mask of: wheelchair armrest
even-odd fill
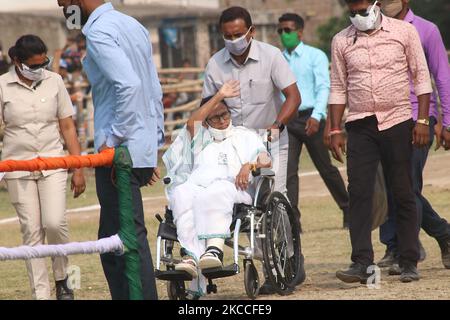
[[[161,236],[163,239],[177,241],[177,231],[176,227],[174,223],[173,214],[171,210],[166,206],[166,212],[164,217],[164,221],[161,216],[158,214],[156,216],[157,220],[160,222],[158,232],[158,236]]]
[[[159,225],[158,234],[161,238],[167,240],[178,241],[177,235],[177,231],[175,225],[167,223],[168,222],[164,222]]]
[[[275,176],[275,172],[270,169],[266,168],[258,168],[257,170],[252,172],[252,175],[255,177],[261,176],[262,177],[273,177]]]

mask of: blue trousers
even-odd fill
[[[430,145],[426,148],[418,148],[414,147],[412,159],[412,176],[413,186],[418,214],[419,226],[430,236],[438,240],[444,239],[450,235],[450,226],[446,220],[440,217],[436,211],[432,207],[428,200],[422,195],[423,183],[423,171],[425,166],[429,151],[433,144],[434,138],[434,127],[437,121],[434,117],[430,117]],[[380,241],[387,246],[388,251],[392,251],[397,252],[396,217],[397,217],[395,205],[390,189],[389,185],[386,178],[386,185],[388,197],[388,219],[380,228]]]

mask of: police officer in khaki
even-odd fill
[[[5,124],[2,155],[2,160],[29,160],[38,157],[56,157],[65,155],[62,141],[63,139],[70,155],[80,155],[80,148],[72,116],[74,111],[63,81],[58,74],[44,70],[49,63],[46,44],[38,37],[33,35],[27,35],[20,38],[9,51],[9,55],[15,66],[9,73],[0,76],[0,122]],[[49,244],[61,244],[69,242],[68,227],[65,214],[66,202],[67,170],[60,170],[29,172],[8,172],[5,177],[11,202],[15,208],[19,218],[24,245],[34,246],[44,244],[46,239]],[[45,259],[33,259],[26,262],[33,299],[50,299],[51,292]],[[67,287],[67,257],[52,258],[52,266],[56,287],[56,299],[61,300],[74,300],[73,291]],[[82,170],[75,170],[70,184],[75,198],[85,191],[85,180]]]

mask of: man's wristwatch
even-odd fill
[[[416,122],[416,123],[421,124],[428,126],[430,125],[430,123],[429,119],[418,119]]]
[[[450,126],[448,126],[445,128],[447,132],[450,132]]]
[[[285,129],[285,125],[279,121],[277,119],[274,123],[274,125],[276,125],[280,131],[281,132]]]

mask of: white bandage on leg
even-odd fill
[[[206,243],[207,243],[207,248],[210,247],[215,247],[223,251],[224,246],[225,242],[225,239],[217,238],[211,238],[213,239],[208,239]]]

